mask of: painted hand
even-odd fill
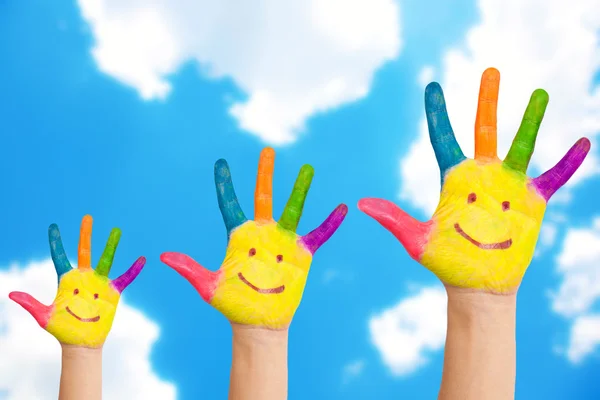
[[[49,227],[49,239],[52,257],[58,277],[58,288],[56,298],[51,306],[43,305],[28,294],[20,292],[10,292],[9,297],[28,311],[36,320],[40,326],[57,338],[60,343],[84,347],[97,348],[102,346],[111,328],[121,292],[135,279],[142,269],[146,261],[144,257],[140,257],[123,275],[112,281],[108,278],[121,233],[119,229],[113,229],[101,258],[95,270],[91,268],[91,242],[92,216],[86,215],[82,221],[78,254],[78,268],[73,270],[67,258],[57,225],[53,224]]]
[[[233,323],[284,330],[289,325],[300,302],[313,256],[317,249],[330,238],[343,221],[347,212],[347,205],[339,205],[320,226],[305,236],[299,236],[295,233],[314,172],[312,166],[306,165],[301,168],[290,198],[279,221],[275,222],[272,217],[272,179],[275,154],[273,149],[267,147],[261,152],[255,196],[255,221],[246,219],[235,194],[228,165],[224,159],[215,163],[215,180],[219,205],[229,238],[225,259],[217,272],[208,271],[187,255],[176,253],[163,253],[160,259],[179,273],[193,285],[204,300],[221,312]]]
[[[425,92],[425,104],[430,137],[440,169],[442,185],[439,204],[431,220],[423,223],[415,220],[389,201],[378,199],[361,199],[357,207],[375,219],[399,239],[410,255],[440,278],[447,285],[494,293],[515,293],[533,256],[547,202],[556,191],[567,182],[582,163],[590,148],[590,141],[585,138],[579,139],[558,164],[537,178],[528,178],[526,172],[534,147],[536,138],[548,101],[548,94],[540,88],[533,93],[519,129],[505,160],[501,161],[497,158],[496,115],[500,73],[494,69],[487,69],[482,77],[475,128],[475,159],[465,158],[454,136],[448,117],[441,87],[436,83],[429,84]]]

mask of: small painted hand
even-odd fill
[[[121,292],[135,279],[142,269],[146,261],[144,257],[140,257],[123,275],[112,281],[108,278],[121,233],[117,227],[112,230],[106,247],[95,270],[91,266],[91,242],[92,216],[86,215],[82,221],[78,253],[78,269],[72,268],[67,258],[57,225],[53,223],[49,228],[49,239],[52,257],[58,277],[58,288],[56,298],[51,306],[43,305],[27,293],[11,292],[9,297],[24,308],[35,318],[39,325],[53,335],[62,344],[93,348],[97,348],[102,346],[111,328]]]
[[[441,87],[436,83],[429,84],[425,92],[425,104],[430,137],[441,172],[442,187],[439,204],[431,220],[423,223],[415,220],[389,201],[378,199],[361,199],[357,207],[375,219],[399,239],[410,255],[440,278],[447,285],[494,293],[515,293],[532,258],[548,200],[574,173],[582,163],[590,148],[590,141],[585,138],[579,139],[558,164],[537,178],[527,178],[526,171],[533,152],[536,138],[548,101],[548,94],[539,88],[532,95],[521,124],[507,156],[503,162],[497,158],[496,115],[500,76],[497,70],[491,68],[483,72],[475,128],[475,159],[465,158],[454,136],[448,117]]]
[[[179,273],[193,285],[204,300],[221,312],[233,323],[284,330],[289,325],[300,302],[313,256],[317,249],[331,237],[341,224],[347,212],[347,205],[339,205],[320,226],[305,236],[299,236],[295,233],[314,172],[311,166],[305,165],[301,169],[288,202],[279,221],[275,222],[272,217],[272,180],[275,154],[273,149],[267,147],[261,152],[255,196],[255,221],[246,219],[235,194],[229,168],[225,160],[218,160],[215,165],[215,180],[219,205],[229,238],[225,259],[217,272],[208,271],[187,255],[176,253],[163,253],[160,259]]]

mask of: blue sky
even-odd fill
[[[124,231],[112,274],[123,272],[140,254],[148,258],[147,267],[126,293],[125,300],[160,327],[160,337],[151,350],[151,365],[159,377],[176,385],[179,399],[226,398],[231,354],[231,331],[225,318],[206,304],[185,280],[158,260],[163,251],[185,251],[209,269],[217,269],[224,254],[226,238],[214,191],[213,164],[219,158],[228,159],[240,203],[248,215],[252,209],[256,167],[260,150],[270,141],[267,136],[241,129],[239,121],[228,111],[232,104],[245,102],[249,95],[233,74],[215,78],[203,72],[191,57],[162,75],[172,88],[164,98],[143,99],[136,87],[114,74],[103,72],[91,51],[97,39],[76,2],[62,1],[51,3],[38,0],[30,2],[5,1],[0,3],[0,94],[1,139],[0,166],[3,187],[0,268],[48,258],[47,226],[55,221],[60,226],[67,252],[74,261],[80,220],[86,212],[94,216],[93,256],[96,261],[112,226],[118,226]],[[438,345],[418,352],[428,361],[399,377],[382,361],[381,350],[371,342],[370,319],[418,292],[420,287],[435,287],[437,278],[411,260],[393,237],[356,209],[360,197],[375,196],[393,200],[423,220],[429,216],[426,205],[405,199],[416,192],[406,186],[401,165],[419,136],[423,114],[423,68],[429,66],[435,79],[449,79],[447,49],[464,47],[466,33],[483,18],[476,3],[462,0],[456,4],[434,8],[410,1],[398,3],[401,41],[397,55],[374,69],[367,93],[359,99],[326,106],[324,111],[308,113],[303,133],[277,148],[274,182],[274,215],[281,213],[301,164],[312,163],[316,172],[299,229],[302,234],[314,229],[340,201],[349,205],[350,211],[341,229],[315,256],[304,295],[290,330],[289,399],[436,398],[443,354]],[[570,196],[549,209],[549,224],[556,230],[539,256],[535,258],[519,291],[517,398],[586,399],[600,398],[598,340],[577,364],[556,349],[569,347],[572,326],[577,317],[596,315],[598,303],[593,296],[587,308],[562,313],[554,311],[550,291],[556,292],[565,278],[560,272],[561,254],[567,259],[567,239],[576,229],[593,232],[592,217],[597,215],[598,178],[592,170],[568,191]],[[466,104],[449,103],[450,115],[463,113],[471,125],[481,69],[478,64],[465,92]],[[504,79],[522,82],[518,68],[509,69]],[[485,68],[496,61],[495,57],[480,56]],[[438,179],[421,182],[438,192]],[[586,132],[568,132],[568,143]],[[359,365],[354,374],[345,370],[351,364]],[[526,102],[529,94],[515,101]]]

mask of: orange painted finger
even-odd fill
[[[92,226],[93,220],[90,215],[84,216],[81,224],[80,233],[80,237],[78,251],[78,269],[91,269],[91,242]]]
[[[275,152],[272,148],[268,147],[262,150],[260,156],[258,169],[257,182],[255,192],[255,221],[272,221],[272,186]]]
[[[500,75],[498,70],[494,68],[488,68],[482,75],[475,126],[475,158],[497,158],[497,106],[499,89]]]

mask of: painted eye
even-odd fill
[[[475,193],[470,193],[468,197],[468,203],[472,203],[476,201],[477,197]]]
[[[510,202],[508,201],[504,201],[502,204],[502,210],[505,211],[509,210],[510,208]]]
[[[79,291],[76,287],[76,290],[75,288],[73,294],[76,295],[80,292]]]
[[[256,250],[255,248],[251,248],[249,251],[249,253],[248,253],[250,257],[254,256],[256,254]]]
[[[94,299],[98,299],[99,296],[98,293],[95,293],[94,295]]]
[[[278,263],[282,262],[283,260],[283,255],[277,255],[277,257],[276,258]]]

